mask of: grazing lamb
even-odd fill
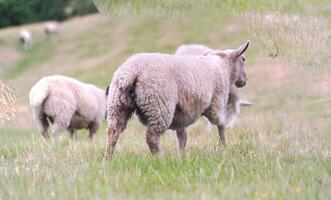
[[[109,96],[107,104],[108,137],[107,154],[112,155],[120,134],[124,130],[131,115],[135,111],[142,123],[147,126],[146,141],[152,154],[159,153],[159,141],[160,135],[168,129],[176,130],[180,151],[184,152],[187,137],[185,128],[196,121],[202,115],[208,118],[212,124],[217,125],[221,143],[225,144],[224,128],[226,123],[226,119],[225,112],[229,94],[230,86],[234,84],[238,87],[243,87],[246,83],[246,75],[244,69],[244,58],[242,55],[249,46],[249,41],[235,50],[216,51],[213,55],[203,56],[183,56],[154,53],[143,53],[131,56],[117,70],[109,87]]]
[[[20,30],[19,39],[20,43],[22,44],[25,50],[26,50],[32,47],[32,37],[31,33],[27,30],[22,30],[21,32]]]
[[[52,129],[52,135],[54,136],[65,130],[69,131],[71,137],[73,137],[76,129],[89,129],[89,136],[91,139],[98,129],[106,115],[106,106],[107,96],[106,92],[90,84],[86,84],[72,78],[56,75],[58,76],[51,76],[45,77],[38,81],[31,89],[29,96],[34,118],[40,133],[44,137],[49,137],[47,132],[49,124],[53,124]]]
[[[49,37],[53,36],[58,34],[58,28],[57,24],[49,22],[50,23],[46,23],[45,28],[44,30],[46,35]]]
[[[249,106],[253,104],[250,101],[246,100],[241,100],[240,97],[240,92],[236,87],[232,85],[230,88],[229,98],[227,103],[226,112],[226,128],[232,128],[234,125],[240,112],[240,106]],[[191,44],[189,45],[182,45],[178,47],[175,53],[175,55],[206,55],[216,51],[206,46],[197,44]],[[209,130],[211,130],[211,125],[205,117],[204,118],[205,122],[207,123],[208,129]]]

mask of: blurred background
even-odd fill
[[[93,2],[89,0],[59,0],[55,1],[47,0],[33,0],[29,1],[19,0],[2,0],[0,3],[0,28],[11,26],[15,26],[29,23],[33,23],[45,21],[50,20],[62,21],[75,16],[84,15],[97,12],[97,10]]]
[[[0,199],[36,199],[40,198],[67,199],[110,199],[114,197],[121,199],[188,199],[329,199],[331,188],[331,122],[331,3],[327,0],[295,0],[289,1],[259,0],[211,0],[207,1],[191,0],[94,0],[0,0],[0,80],[8,87],[7,92],[16,94],[16,100],[9,112],[15,111],[15,116],[10,114],[0,129]],[[172,54],[180,44],[203,44],[216,49],[235,48],[249,39],[252,43],[246,54],[246,69],[248,83],[242,90],[242,97],[254,101],[254,106],[242,109],[240,119],[234,128],[227,131],[228,146],[220,151],[216,149],[218,137],[215,127],[209,132],[200,120],[190,127],[188,137],[188,157],[179,161],[176,156],[176,139],[173,133],[164,134],[161,143],[166,158],[160,160],[150,157],[144,134],[144,127],[133,117],[117,145],[116,159],[111,163],[103,160],[101,155],[104,149],[106,122],[92,144],[88,142],[86,131],[80,131],[77,140],[70,140],[65,133],[57,140],[45,143],[41,141],[34,123],[28,101],[29,90],[42,76],[58,74],[69,76],[105,89],[111,81],[114,72],[130,55],[141,52],[160,52]],[[27,39],[26,45],[20,41],[23,33]]]

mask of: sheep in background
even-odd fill
[[[107,96],[106,92],[90,84],[86,84],[72,78],[56,75],[58,76],[47,76],[38,81],[32,88],[29,95],[31,108],[33,112],[33,116],[40,133],[44,138],[49,136],[48,135],[47,131],[50,124],[52,124],[52,135],[55,136],[68,129],[71,137],[73,137],[76,129],[89,129],[89,137],[92,138],[105,118],[106,114],[106,104]]]
[[[26,50],[32,47],[32,37],[31,33],[27,30],[21,30],[19,34],[19,40],[21,44],[22,44],[25,50]]]
[[[46,35],[49,37],[53,36],[58,34],[58,25],[56,23],[50,22],[48,23],[46,23],[44,30]]]
[[[239,89],[234,86],[231,86],[230,89],[229,98],[227,103],[226,112],[226,128],[232,128],[234,125],[237,119],[240,112],[240,106],[249,106],[253,104],[250,101],[246,100],[241,100],[240,97],[240,93]],[[217,51],[206,46],[198,44],[191,44],[189,45],[182,45],[178,47],[175,53],[175,55],[206,55]],[[211,124],[210,123],[204,116],[203,118],[204,120],[207,125],[207,129],[210,133],[211,128]]]
[[[196,44],[191,44],[189,45],[181,45],[176,49],[175,54],[176,55],[202,55],[207,54],[214,51],[214,50],[204,45]]]
[[[187,137],[185,128],[196,121],[202,115],[208,118],[212,124],[217,125],[221,143],[226,144],[224,132],[226,121],[226,105],[230,88],[234,84],[238,87],[243,87],[246,83],[246,75],[244,69],[244,59],[242,55],[249,46],[249,41],[235,50],[218,51],[209,56],[183,56],[154,53],[145,53],[134,55],[129,58],[116,70],[109,88],[109,93],[107,105],[108,137],[107,151],[108,155],[112,155],[116,144],[120,134],[125,128],[130,117],[134,111],[142,123],[147,126],[146,141],[149,147],[150,151],[154,154],[159,152],[159,143],[160,135],[168,129],[176,130],[180,151],[184,152]]]

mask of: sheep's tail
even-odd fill
[[[112,127],[113,129],[121,131],[125,129],[128,120],[131,116],[134,111],[135,111],[136,107],[134,99],[134,94],[135,84],[137,80],[138,76],[138,72],[135,68],[129,66],[121,66],[116,72],[110,85],[108,90],[107,113],[107,119],[109,127]]]
[[[30,101],[30,105],[33,107],[38,107],[42,106],[42,105],[48,96],[49,94],[49,89],[47,85],[45,84],[39,84],[37,83],[31,90],[29,96]]]
[[[38,85],[38,82],[31,90],[29,96],[30,103],[32,110],[34,119],[37,124],[37,126],[39,130],[44,130],[44,121],[48,121],[46,119],[46,115],[44,114],[43,107],[45,100],[48,98],[49,94],[49,86],[48,88],[47,84],[41,84],[40,81]]]

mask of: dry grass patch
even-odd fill
[[[313,67],[321,67],[329,61],[330,61],[330,52],[325,51],[330,48],[330,44],[328,40],[331,34],[330,28],[326,19],[317,17],[309,17],[305,16],[284,14],[275,12],[267,15],[252,13],[247,13],[243,15],[244,24],[248,32],[253,32],[256,43],[262,51],[267,53],[271,57],[275,57],[279,56],[293,61],[298,64]]]
[[[16,102],[16,96],[14,90],[1,81],[0,82],[0,126],[4,123],[15,118],[16,110],[15,104]]]

